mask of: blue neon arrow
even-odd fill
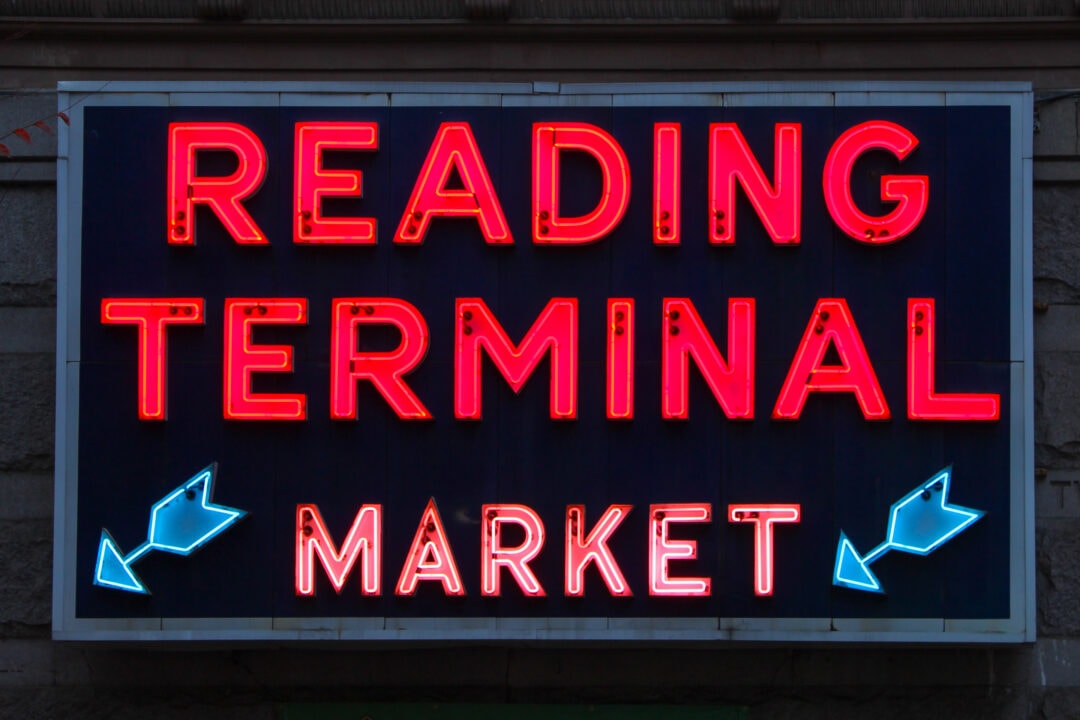
[[[890,550],[894,550],[925,556],[947,542],[986,514],[982,511],[947,503],[953,467],[949,466],[942,470],[891,506],[885,541],[864,556],[860,556],[846,535],[841,531],[834,569],[833,584],[858,590],[883,593],[880,582],[868,566]]]
[[[108,531],[103,529],[95,568],[94,585],[148,595],[149,591],[131,568],[132,564],[151,551],[156,550],[187,556],[207,543],[247,514],[244,510],[211,503],[211,499],[217,468],[216,463],[210,465],[186,481],[152,506],[147,540],[125,556]]]

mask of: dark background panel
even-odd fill
[[[79,617],[291,617],[428,616],[1003,617],[1008,611],[1009,407],[995,424],[910,423],[905,417],[905,318],[907,297],[936,297],[939,302],[938,387],[1008,394],[1006,285],[993,279],[1008,270],[1008,222],[989,222],[987,253],[975,253],[987,272],[976,276],[957,270],[974,261],[968,246],[954,254],[954,195],[1007,203],[1006,114],[978,118],[985,144],[959,138],[952,109],[472,108],[452,109],[109,108],[87,111],[85,170],[84,220],[77,597]],[[264,139],[270,159],[266,185],[246,205],[271,238],[270,247],[238,247],[211,216],[200,215],[198,247],[171,247],[164,240],[165,141],[168,120],[214,119],[245,123]],[[540,247],[530,239],[531,126],[539,118],[591,122],[610,130],[627,152],[632,180],[631,208],[611,236],[584,247]],[[869,117],[887,117],[916,131],[921,146],[898,170],[930,174],[932,200],[923,224],[909,237],[889,246],[867,247],[836,232],[821,198],[820,175],[827,150],[841,130]],[[575,297],[579,303],[578,418],[565,422],[549,418],[550,359],[543,360],[517,395],[486,356],[483,361],[483,420],[464,423],[453,418],[454,299],[483,297],[512,340],[519,341],[551,297]],[[358,419],[332,422],[328,417],[330,306],[336,296],[385,296],[413,302],[429,325],[430,351],[406,380],[435,417],[429,422],[401,422],[369,383],[360,383]],[[705,231],[708,123],[738,121],[766,174],[772,176],[773,126],[781,120],[803,124],[803,241],[798,247],[775,247],[741,194],[736,246],[710,247]],[[332,158],[364,172],[364,199],[334,204],[337,212],[377,217],[380,241],[373,247],[307,247],[291,244],[292,128],[298,119],[374,120],[380,123],[380,150]],[[748,421],[727,420],[697,368],[691,370],[689,420],[660,418],[662,298],[687,297],[694,303],[722,353],[726,353],[727,297],[757,299],[756,417]],[[511,247],[487,247],[472,220],[436,219],[423,246],[395,247],[391,237],[440,121],[470,122],[516,241]],[[223,302],[235,296],[308,298],[309,324],[258,328],[253,341],[295,346],[295,372],[257,375],[254,389],[306,393],[310,416],[302,422],[226,422],[221,416]],[[220,463],[216,501],[248,510],[248,517],[189,559],[152,553],[135,566],[155,595],[138,597],[91,586],[94,557],[103,526],[127,552],[145,539],[149,506],[209,463]],[[772,421],[770,415],[816,299],[847,298],[893,415],[888,422],[866,422],[851,393],[812,393],[798,421]],[[988,511],[970,532],[926,559],[892,552],[873,565],[889,594],[872,596],[830,585],[840,529],[864,554],[883,540],[889,505],[949,462],[956,468],[955,502]],[[320,573],[315,598],[296,598],[293,588],[295,504],[316,502],[339,543],[363,503],[384,505],[383,598],[361,598],[355,569],[339,596]],[[205,297],[206,325],[169,330],[170,419],[164,423],[139,422],[134,408],[136,330],[99,324],[100,299],[135,295]],[[548,597],[525,599],[507,574],[501,599],[479,597],[480,506],[492,502],[523,502],[540,512],[548,538],[533,566]],[[614,600],[590,567],[585,598],[563,597],[563,529],[566,504],[585,503],[587,527],[613,502],[635,506],[609,544],[635,595]],[[673,575],[708,575],[715,588],[710,599],[652,598],[648,593],[649,504],[702,501],[712,504],[712,522],[677,526],[671,535],[698,541],[698,559],[673,563]],[[468,595],[448,601],[436,583],[424,583],[413,599],[392,593],[425,503],[435,497]],[[651,242],[652,122],[683,123],[683,240],[679,247],[654,247]],[[634,420],[609,422],[603,413],[606,298],[633,297],[637,305]],[[728,503],[800,503],[804,517],[798,525],[776,526],[776,591],[770,599],[753,595],[753,529],[726,522]],[[563,170],[566,214],[586,213],[597,198],[599,176],[589,156],[568,152]],[[873,210],[878,174],[897,171],[895,159],[877,152],[857,166],[859,202]],[[399,340],[391,329],[364,328],[361,347],[390,350]],[[988,303],[953,302],[983,294]]]
[[[1010,201],[1010,149],[1009,109],[1004,107],[950,107],[946,130],[948,141],[945,163],[947,204],[945,230],[947,295],[937,301],[938,357],[947,360],[980,361],[1002,361],[1009,358],[1009,288],[1016,273],[1010,273],[1010,231],[1013,207]],[[973,182],[973,167],[979,167],[980,182]],[[956,385],[954,391],[979,391]]]

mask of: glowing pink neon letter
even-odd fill
[[[711,579],[706,577],[671,577],[669,566],[670,560],[692,560],[697,558],[697,542],[693,540],[676,540],[669,537],[669,526],[673,523],[692,523],[709,522],[711,518],[711,503],[687,503],[683,504],[650,504],[649,547],[650,596],[709,596],[711,592]]]
[[[410,596],[414,594],[420,581],[439,581],[442,585],[444,593],[449,596],[463,596],[465,592],[444,527],[436,507],[433,497],[426,506],[404,564],[395,591],[397,595]]]
[[[333,541],[317,506],[312,504],[297,505],[296,526],[296,552],[295,589],[297,595],[310,596],[315,594],[315,555],[317,554],[336,592],[340,593],[352,568],[361,556],[361,591],[363,595],[381,595],[381,551],[382,505],[365,505],[361,507],[339,551]]]
[[[584,595],[584,573],[590,562],[595,564],[611,595],[616,596],[632,596],[631,590],[606,543],[631,510],[632,505],[610,505],[587,536],[585,532],[585,505],[568,505],[566,513],[565,595],[578,597]]]
[[[797,504],[766,504],[762,505],[732,504],[728,506],[729,521],[733,523],[754,523],[754,587],[756,596],[769,596],[773,595],[774,577],[774,540],[773,525],[777,523],[800,523],[801,506]]]
[[[545,541],[544,526],[538,514],[527,506],[515,504],[484,504],[482,511],[481,595],[486,596],[501,596],[500,568],[506,567],[525,595],[541,597],[546,594],[528,563],[540,553]],[[508,548],[501,544],[501,526],[507,523],[519,525],[524,531],[524,540],[519,546]]]

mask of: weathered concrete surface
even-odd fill
[[[1080,304],[1080,186],[1062,185],[1058,186],[1038,186],[1034,193],[1034,220],[1033,225],[1035,298],[1038,302]]]
[[[4,498],[0,506],[0,520],[22,520],[31,519],[52,520],[54,493],[54,478],[52,474],[38,473],[0,473],[0,497]]]
[[[1074,156],[1080,154],[1080,125],[1078,121],[1080,105],[1080,97],[1074,97],[1067,93],[1047,92],[1043,98],[1037,99],[1035,132],[1033,138],[1033,148],[1035,156],[1041,158]]]
[[[1042,720],[1073,720],[1080,715],[1080,691],[1075,688],[1063,689],[1048,690],[1040,697],[1033,716]]]
[[[1080,385],[1075,381],[1080,375],[1080,353],[1053,353],[1037,353],[1035,360],[1035,379],[1036,465],[1041,467],[1080,468],[1080,418],[1074,410],[1080,406]]]
[[[0,637],[47,637],[51,620],[52,538],[52,519],[44,520],[0,521],[0,584],[5,589],[0,594]]]
[[[55,379],[54,356],[45,354],[0,355],[0,471],[47,471],[53,468],[53,446]]]
[[[5,330],[0,334],[0,354],[9,353],[51,353],[55,351],[56,320],[56,312],[54,307],[0,307],[0,327]]]
[[[1043,521],[1036,534],[1038,581],[1037,585],[1038,629],[1040,636],[1074,636],[1080,634],[1080,533],[1080,523],[1073,519],[1063,520]],[[1080,686],[1080,665],[1077,665],[1078,683]]]
[[[1069,352],[1080,353],[1080,305],[1055,304],[1034,313],[1033,323],[1035,352],[1041,354],[1059,352]]]

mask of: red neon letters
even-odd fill
[[[634,354],[634,300],[630,298],[610,298],[608,302],[607,333],[607,354],[606,410],[608,419],[623,419],[628,420],[633,418]]]
[[[251,375],[256,372],[293,372],[293,347],[285,345],[253,345],[253,326],[261,324],[307,324],[307,300],[303,298],[274,299],[270,298],[230,298],[225,301],[224,390],[224,417],[228,419],[298,420],[306,418],[306,396],[302,394],[276,393],[254,393],[251,389]]]
[[[775,127],[774,154],[774,182],[771,186],[738,127],[735,123],[715,123],[710,126],[709,166],[710,242],[717,244],[735,243],[735,187],[738,180],[775,244],[798,244],[800,240],[801,212],[801,147],[802,129],[799,123],[777,123]]]
[[[773,595],[774,577],[774,540],[773,525],[777,523],[800,523],[801,506],[797,504],[777,504],[747,505],[733,504],[728,506],[729,521],[733,523],[754,523],[754,587],[756,596],[769,596]]]
[[[259,189],[265,177],[267,166],[267,153],[260,140],[250,129],[236,123],[169,123],[167,189],[168,243],[180,245],[195,245],[195,206],[202,203],[209,206],[238,244],[268,244],[268,239],[241,203]],[[238,167],[232,175],[218,177],[197,175],[197,151],[227,151],[236,155]]]
[[[662,333],[662,417],[672,419],[686,419],[689,412],[689,355],[693,357],[728,419],[752,419],[754,408],[754,358],[755,302],[753,298],[729,298],[728,327],[728,354],[730,362],[724,360],[692,303],[687,298],[666,298],[664,302],[664,327]]]
[[[550,412],[552,419],[574,419],[577,415],[577,298],[555,298],[551,300],[518,345],[513,344],[484,301],[478,298],[461,298],[457,300],[454,364],[455,368],[455,416],[459,419],[481,419],[481,349],[486,350],[492,361],[515,392],[519,392],[543,355],[551,348]]]
[[[847,303],[843,298],[826,298],[818,301],[776,402],[772,415],[774,419],[798,419],[811,392],[853,392],[865,418],[869,420],[888,420],[891,416],[873,368]],[[836,348],[841,365],[822,365],[830,343]]]
[[[532,217],[533,241],[539,244],[583,244],[599,240],[613,230],[625,214],[630,195],[630,176],[628,160],[621,147],[609,133],[593,125],[582,123],[557,122],[533,124],[533,200]],[[569,218],[561,216],[559,208],[560,156],[562,150],[578,150],[587,152],[597,160],[602,174],[603,185],[599,202],[593,211],[578,217]]]
[[[489,244],[511,244],[513,240],[492,182],[469,124],[448,122],[441,125],[418,176],[416,183],[397,230],[394,241],[403,244],[422,243],[433,217],[468,217],[477,219],[485,241]],[[461,189],[447,188],[448,181],[455,168],[465,188]]]
[[[418,309],[402,299],[382,297],[335,298],[331,304],[329,415],[334,420],[358,419],[357,382],[369,380],[401,420],[431,420],[433,415],[403,378],[422,364],[430,344],[426,321]],[[481,420],[482,355],[486,354],[513,390],[518,393],[550,350],[550,418],[560,420],[577,418],[578,310],[577,298],[552,298],[519,344],[513,343],[482,298],[458,298],[456,304],[453,384],[456,419]],[[718,348],[689,298],[665,298],[660,332],[661,414],[664,419],[686,419],[689,415],[689,369],[691,356],[725,414],[730,419],[753,419],[755,399],[755,298],[729,298],[727,360]],[[843,297],[818,300],[778,394],[771,418],[778,420],[798,420],[811,392],[853,393],[866,420],[889,420],[890,410],[850,310]],[[224,305],[223,417],[233,420],[301,420],[307,417],[305,393],[254,393],[251,378],[255,373],[293,371],[293,346],[256,344],[252,336],[256,325],[307,325],[306,298],[227,298]],[[204,321],[203,298],[107,298],[102,301],[101,323],[138,325],[138,403],[140,420],[166,420],[167,329],[172,324],[201,325]],[[935,391],[934,298],[908,299],[907,340],[907,418],[926,421],[992,421],[1000,419],[1000,396],[995,393],[943,393]],[[589,388],[595,400],[603,399],[608,420],[631,420],[634,416],[635,359],[635,299],[608,298],[604,390]],[[389,351],[358,350],[363,326],[393,325],[402,335],[398,347]],[[839,364],[824,364],[830,347],[834,348]]]
[[[681,125],[677,123],[655,123],[654,131],[653,242],[658,245],[677,245],[680,241],[681,188]]]
[[[897,202],[897,206],[884,217],[869,216],[857,208],[852,197],[850,185],[852,170],[857,159],[865,152],[876,149],[888,150],[902,161],[918,146],[918,139],[907,129],[894,123],[879,120],[866,122],[849,129],[838,138],[829,153],[824,167],[823,184],[826,203],[833,220],[849,236],[861,242],[872,244],[882,244],[894,242],[910,233],[922,219],[928,203],[929,189],[929,177],[922,175],[885,175],[881,177],[881,200]]]
[[[949,394],[935,392],[935,351],[934,346],[935,324],[935,302],[933,298],[909,298],[908,303],[908,334],[907,338],[908,372],[907,392],[908,400],[908,418],[915,420],[988,421],[1000,419],[1000,399],[998,394],[953,393]]]
[[[324,123],[310,122],[295,124],[294,155],[296,190],[294,203],[293,242],[304,244],[373,244],[376,240],[376,221],[372,218],[329,218],[323,216],[321,198],[326,197],[362,197],[362,173],[358,170],[329,170],[323,167],[323,150],[376,150],[378,146],[378,128],[376,123]]]
[[[630,166],[621,144],[607,131],[592,124],[573,122],[539,122],[532,129],[532,239],[535,244],[583,244],[597,241],[613,231],[625,215],[630,197]],[[169,125],[167,210],[169,244],[195,244],[194,207],[207,204],[239,244],[268,244],[267,238],[241,203],[258,191],[267,173],[268,155],[257,135],[244,125],[221,122],[188,122]],[[802,164],[802,126],[796,122],[775,124],[773,182],[769,180],[736,123],[712,123],[709,136],[709,243],[725,245],[735,243],[735,186],[741,186],[775,245],[799,244],[801,236]],[[449,121],[439,126],[393,239],[396,244],[421,244],[434,217],[474,217],[487,244],[513,244],[513,239],[494,185],[469,122]],[[327,197],[363,197],[360,170],[328,170],[323,165],[324,150],[379,151],[377,122],[300,122],[294,126],[293,241],[299,244],[369,245],[377,242],[375,219],[368,217],[326,217],[320,202]],[[902,125],[874,119],[849,129],[834,142],[823,168],[823,189],[828,209],[837,226],[857,241],[875,244],[892,243],[914,230],[927,210],[929,178],[922,175],[888,175],[881,177],[881,199],[898,205],[882,217],[869,216],[855,206],[850,185],[854,163],[864,152],[886,149],[902,161],[918,146],[918,138]],[[676,122],[657,122],[653,127],[652,238],[655,245],[680,244],[682,126]],[[579,217],[564,217],[559,210],[560,157],[563,150],[587,152],[598,163],[603,181],[596,208]],[[238,158],[238,170],[227,176],[197,175],[198,151],[227,151]],[[448,187],[455,170],[463,187]]]
[[[140,298],[116,299],[105,298],[101,303],[101,323],[106,324],[135,324],[138,329],[138,411],[140,420],[165,420],[167,416],[167,357],[166,326],[176,324],[203,325],[204,303],[203,298],[162,298],[158,299]]]
[[[426,322],[414,306],[402,300],[390,298],[357,298],[337,298],[333,302],[330,383],[330,416],[336,419],[357,419],[357,380],[370,380],[400,418],[410,420],[431,420],[431,414],[401,377],[416,367],[425,357],[429,342]],[[358,327],[373,324],[389,324],[399,328],[402,338],[398,347],[390,352],[357,351]]]

